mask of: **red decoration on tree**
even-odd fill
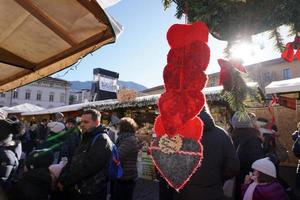
[[[221,68],[220,74],[220,78],[219,83],[221,85],[225,85],[223,84],[227,81],[231,81],[232,77],[231,78],[232,72],[232,70],[236,69],[240,71],[240,72],[247,73],[247,72],[244,66],[243,67],[240,63],[232,61],[227,61],[223,59],[218,59],[218,62]]]
[[[282,52],[281,57],[288,62],[292,62],[294,60],[294,56],[296,56],[296,57],[299,61],[300,63],[300,36],[296,36],[294,41],[292,42],[287,43],[284,52]],[[296,53],[293,51],[296,50]]]
[[[154,127],[157,137],[151,145],[151,153],[154,163],[158,170],[170,185],[178,191],[183,188],[193,174],[200,165],[203,155],[202,146],[200,142],[203,130],[203,123],[200,118],[196,117],[204,106],[205,102],[205,95],[201,92],[205,86],[207,81],[207,76],[204,72],[208,66],[210,55],[210,51],[207,45],[208,37],[208,27],[202,22],[197,22],[193,24],[176,24],[170,27],[167,34],[167,39],[171,48],[167,58],[168,63],[165,68],[163,74],[166,92],[161,95],[158,104],[160,114],[156,119]],[[176,169],[180,174],[174,174],[170,173],[169,163],[178,163],[178,165],[172,166],[172,170],[177,167],[180,167],[179,163],[186,163],[185,169]],[[193,148],[187,148],[187,143]]]

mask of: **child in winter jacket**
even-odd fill
[[[254,171],[252,176],[252,173],[251,173],[245,177],[245,181],[243,186],[242,187],[242,199],[245,200],[265,200],[269,199],[276,200],[288,200],[288,197],[284,190],[284,188],[277,182],[276,178],[276,176],[277,178],[275,165],[271,162],[269,158],[264,158],[256,161],[252,164],[252,168]]]

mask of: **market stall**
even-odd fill
[[[283,164],[290,166],[296,166],[298,161],[294,156],[291,150],[293,145],[293,140],[292,142],[291,134],[296,130],[297,124],[300,120],[299,102],[300,96],[300,78],[296,78],[287,80],[279,81],[275,81],[266,86],[265,90],[267,95],[273,95],[274,100],[276,97],[276,103],[272,108],[273,114],[275,118],[275,122],[278,127],[279,133],[284,145],[288,151],[289,159]],[[254,111],[256,111],[257,115],[264,116],[268,119],[271,119],[271,115],[267,108],[258,108]]]
[[[1,1],[0,6],[0,26],[1,30],[0,39],[0,69],[1,73],[0,82],[0,92],[4,92],[32,82],[69,67],[88,54],[107,44],[113,43],[122,30],[122,26],[105,12],[104,8],[112,5],[118,1],[107,1],[103,0],[93,1],[80,0],[76,1],[65,0],[55,1],[42,1],[17,0],[13,1]]]

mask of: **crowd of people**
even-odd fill
[[[112,116],[108,128],[101,124],[101,115],[97,110],[92,109],[82,112],[80,123],[72,118],[65,119],[61,113],[57,113],[54,121],[43,120],[37,125],[31,124],[25,125],[15,117],[0,120],[0,178],[1,190],[7,200],[56,200],[60,199],[97,200],[132,200],[135,186],[138,177],[137,166],[137,159],[140,146],[135,134],[138,126],[134,120],[126,117],[120,119],[116,116]],[[159,176],[159,200],[195,200],[201,199],[210,200],[221,199],[262,200],[266,199],[279,200],[293,199],[291,189],[287,183],[279,177],[279,163],[286,159],[283,150],[279,148],[278,137],[280,137],[276,125],[269,123],[266,119],[258,118],[252,113],[237,112],[232,116],[228,130],[224,130],[216,125],[207,106],[198,114],[204,123],[203,137],[201,142],[204,148],[204,157],[201,165],[184,188],[179,193],[167,185],[164,179]],[[300,123],[298,129],[293,135],[294,144],[293,151],[300,159]],[[122,176],[112,178],[110,170],[120,165],[122,170]],[[298,184],[300,185],[300,171],[298,167]]]
[[[56,113],[54,121],[43,120],[37,125],[32,123],[27,125],[24,124],[15,117],[10,117],[6,119],[0,119],[0,157],[1,161],[0,172],[0,182],[1,190],[0,199],[17,200],[46,200],[75,199],[82,200],[105,200],[109,199],[114,200],[128,200],[133,198],[133,192],[138,175],[137,170],[138,142],[135,136],[135,132],[137,128],[136,122],[130,118],[121,118],[113,117],[109,127],[105,127],[100,123],[101,119],[101,115],[97,110],[92,109],[82,112],[80,123],[72,118],[64,119],[63,113]],[[121,170],[122,176],[112,178],[110,172],[110,168],[119,165],[114,159],[114,149],[117,150],[116,154],[118,158],[117,162],[122,163]]]

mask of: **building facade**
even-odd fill
[[[264,93],[264,88],[273,81],[277,81],[295,78],[300,77],[300,64],[296,59],[291,63],[289,63],[280,58],[275,59],[254,64],[245,66],[249,75],[249,82],[258,82],[259,86]],[[208,75],[209,79],[206,87],[213,87],[219,85],[219,72]],[[144,94],[147,95],[161,94],[165,91],[164,86],[158,86],[156,87],[150,88],[141,92]]]
[[[25,103],[29,103],[35,105],[45,108],[50,108],[62,106],[69,104],[70,86],[69,82],[63,80],[50,77],[45,78],[40,80],[22,87],[18,88],[14,90],[3,93],[0,93],[0,108],[5,106],[9,107]]]
[[[249,75],[250,80],[248,81],[253,81],[258,82],[258,83],[260,87],[264,92],[264,88],[269,84],[274,81],[277,81],[289,79],[300,77],[300,63],[296,60],[295,60],[291,63],[289,63],[280,58],[276,59],[275,59],[258,63],[246,66],[245,67]],[[219,72],[211,74],[208,74],[209,78],[208,82],[207,87],[217,86],[219,83]]]

